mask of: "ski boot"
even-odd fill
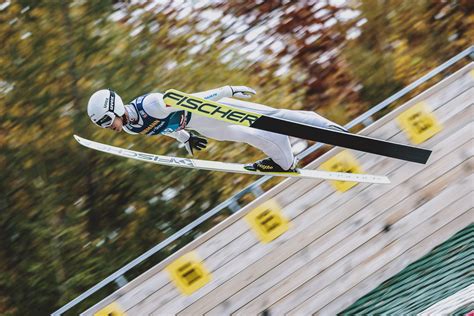
[[[280,166],[274,162],[271,158],[266,158],[257,161],[254,163],[245,165],[244,168],[245,169],[249,171],[271,172],[293,173],[297,172],[293,165],[289,170],[285,170]]]

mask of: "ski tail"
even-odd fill
[[[266,116],[261,116],[250,126],[258,129],[285,134],[304,139],[308,139],[333,145],[365,152],[422,164],[426,164],[431,154],[430,150],[402,144],[359,135],[341,131],[336,131],[318,127],[317,134],[312,136],[315,127],[272,117]]]

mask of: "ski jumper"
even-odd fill
[[[288,136],[280,134],[232,124],[206,117],[195,115],[185,111],[166,106],[161,93],[151,93],[137,98],[125,107],[130,119],[128,123],[122,128],[128,133],[134,134],[141,133],[149,136],[161,134],[173,137],[182,142],[186,142],[189,138],[189,133],[184,129],[193,130],[208,138],[223,141],[230,141],[246,143],[262,151],[276,163],[286,170],[292,167],[294,163],[294,158]],[[233,92],[229,86],[193,94],[202,98],[216,101],[242,109],[251,110],[262,114],[309,125],[327,128],[336,124],[313,112],[271,108],[261,104],[243,101],[231,98]]]

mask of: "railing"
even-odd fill
[[[197,219],[153,247],[143,254],[127,264],[100,282],[59,309],[52,314],[54,316],[61,315],[87,298],[114,281],[119,288],[128,283],[124,274],[164,248],[188,233],[201,224],[226,208],[234,212],[238,211],[242,207],[237,201],[245,194],[252,193],[256,196],[261,195],[264,191],[261,186],[271,178],[271,176],[264,176],[231,197]],[[409,85],[356,118],[344,126],[349,129],[359,124],[367,125],[372,122],[372,116],[384,109],[393,102],[399,99],[419,86],[435,76],[463,59],[467,57],[474,59],[474,46],[471,46]],[[303,158],[312,153],[323,146],[320,142],[308,148],[298,155],[298,158]]]

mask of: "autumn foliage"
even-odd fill
[[[339,123],[345,123],[470,45],[474,36],[474,1],[404,1],[355,0],[336,5],[329,1],[211,1],[207,4],[199,1],[53,1],[13,0],[0,3],[0,110],[1,182],[0,213],[0,315],[47,315],[253,181],[255,177],[160,167],[119,158],[82,148],[72,139],[74,134],[118,146],[159,154],[186,156],[185,150],[171,138],[119,135],[97,128],[90,123],[86,113],[87,100],[94,90],[109,87],[117,91],[125,102],[145,93],[173,88],[189,92],[196,92],[228,84],[251,86],[258,91],[255,101],[275,107],[314,110]],[[198,158],[238,162],[248,162],[264,157],[262,153],[244,144],[213,142]],[[227,216],[225,211],[152,259],[156,262]],[[80,308],[95,302],[94,297]]]

